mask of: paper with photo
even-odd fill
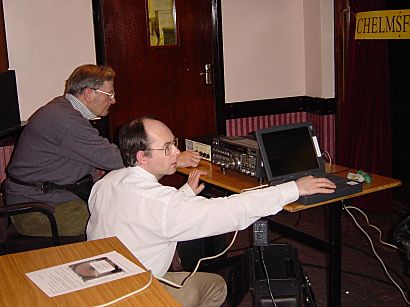
[[[144,270],[134,263],[115,251],[92,257],[36,271],[27,273],[26,274],[36,285],[50,297],[56,296],[86,288],[114,280],[137,274],[144,272]]]

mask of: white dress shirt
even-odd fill
[[[152,174],[137,166],[112,171],[94,185],[89,201],[89,207],[91,215],[87,227],[87,236],[89,240],[93,240],[113,236],[117,236],[126,246],[143,264],[146,268],[151,269],[155,276],[162,277],[169,269],[178,241],[190,240],[244,229],[261,217],[276,214],[286,204],[297,200],[300,194],[294,181],[264,189],[256,190],[221,198],[209,199],[195,195],[187,183],[179,190],[172,187],[161,185]]]

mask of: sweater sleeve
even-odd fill
[[[118,169],[124,167],[120,152],[118,147],[99,135],[98,130],[91,126],[91,125],[87,120],[82,118],[81,120],[75,120],[70,131],[63,139],[61,150],[61,154],[66,157],[97,168],[108,170]]]

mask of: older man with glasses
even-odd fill
[[[8,168],[8,178],[5,182],[5,190],[7,205],[33,201],[42,201],[54,206],[58,229],[60,235],[75,235],[84,234],[85,226],[89,216],[87,205],[88,196],[94,181],[97,177],[92,175],[97,174],[96,170],[107,171],[124,167],[118,147],[99,135],[98,129],[93,128],[89,121],[98,117],[107,115],[111,105],[116,103],[114,88],[114,82],[115,72],[110,67],[88,64],[77,67],[66,80],[64,95],[55,98],[35,112],[29,120],[21,135]],[[51,235],[50,227],[46,218],[38,213],[29,213],[13,217],[13,223],[19,232],[26,235],[43,236]],[[188,151],[181,162],[181,166],[196,166],[200,159],[199,154]]]

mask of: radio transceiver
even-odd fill
[[[230,169],[238,171],[246,175],[254,177],[261,181],[265,177],[263,169],[258,145],[256,140],[255,140],[250,137],[231,137],[219,136],[213,138],[212,145],[212,163],[220,166],[224,169]]]
[[[212,151],[212,145],[211,147],[212,141],[214,136],[200,136],[202,137],[197,137],[190,139],[185,139],[185,144],[186,150],[191,150],[196,151],[200,154],[201,158],[202,159],[206,160],[211,161]]]

